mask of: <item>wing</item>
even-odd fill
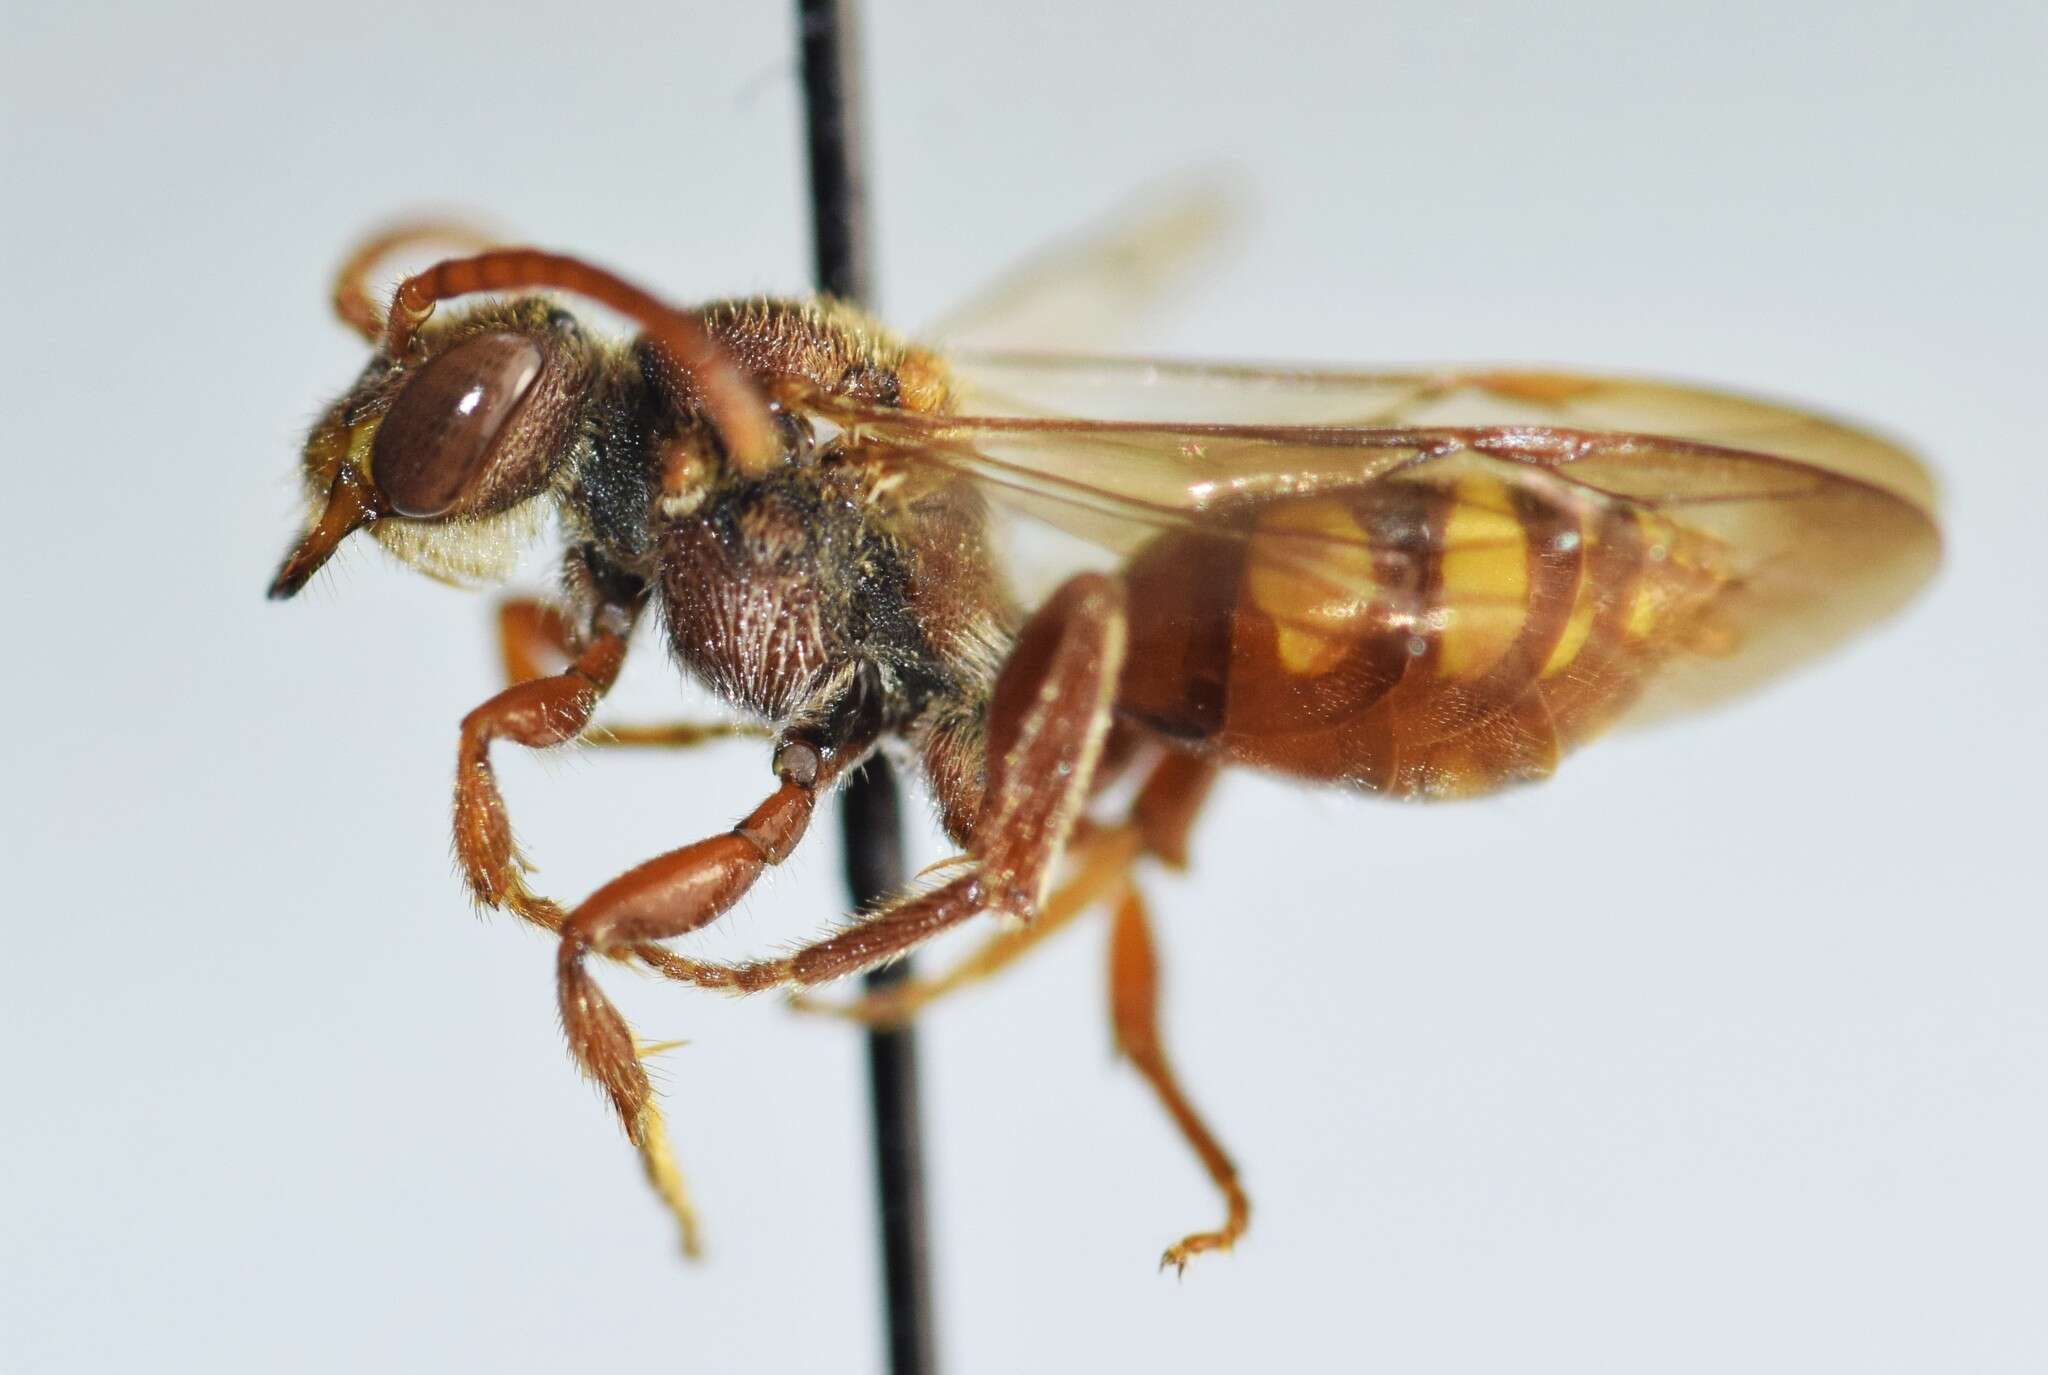
[[[1772,401],[1651,380],[1515,369],[1454,369],[1375,372],[1207,363],[1174,360],[987,351],[950,354],[959,412],[996,417],[1075,417],[1214,424],[1360,428],[1536,426],[1672,437],[1803,462],[1893,491],[1931,512],[1936,494],[1926,470],[1900,447],[1857,427]]]
[[[1175,288],[1222,247],[1241,215],[1239,194],[1230,180],[1213,172],[1146,191],[1116,215],[1029,258],[919,333],[924,342],[950,350],[977,343],[1000,343],[1003,347],[1059,348],[1091,341],[1098,347],[1123,337],[1175,295]]]
[[[1337,776],[1406,793],[1474,792],[1547,772],[1560,751],[1624,716],[1638,721],[1714,702],[1779,673],[1898,609],[1927,579],[1938,558],[1930,479],[1909,454],[1864,431],[1784,406],[1666,384],[1528,372],[1346,373],[984,355],[963,364],[958,397],[990,414],[917,415],[817,398],[815,408],[863,443],[915,465],[970,478],[1000,504],[1116,552],[1158,607],[1197,585],[1227,587],[1228,598],[1157,615],[1182,624],[1163,653],[1228,621],[1228,662],[1209,666],[1212,700],[1253,703],[1259,681],[1287,681],[1265,715],[1179,719],[1169,703],[1153,715],[1160,728],[1236,741],[1237,757],[1307,774],[1324,755],[1351,760]],[[1081,404],[1156,418],[1074,420],[1045,412]]]

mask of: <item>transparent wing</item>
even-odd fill
[[[963,366],[960,396],[969,404],[991,400],[999,383],[1016,414],[929,416],[818,401],[816,407],[861,442],[973,480],[998,503],[1130,559],[1173,530],[1223,542],[1258,540],[1260,561],[1284,560],[1301,586],[1328,592],[1304,597],[1306,631],[1326,622],[1333,601],[1370,599],[1385,629],[1540,614],[1538,605],[1486,606],[1490,598],[1540,596],[1533,583],[1504,594],[1486,579],[1445,580],[1444,556],[1479,552],[1458,541],[1527,540],[1530,529],[1591,530],[1597,512],[1628,511],[1647,532],[1642,558],[1683,557],[1713,590],[1711,610],[1611,648],[1604,699],[1639,720],[1700,706],[1749,688],[1898,609],[1925,581],[1939,560],[1930,479],[1911,455],[1875,436],[1835,421],[1775,404],[1661,383],[1511,371],[1379,374],[984,356]],[[1267,517],[1323,500],[1408,495],[1434,492],[1434,524]],[[1075,420],[1035,413],[1042,404],[1086,404],[1089,390],[1102,409],[1185,408],[1208,419]],[[1617,575],[1570,592],[1596,612],[1637,584]],[[1508,526],[1482,508],[1511,492],[1515,510]],[[1264,423],[1270,415],[1309,416],[1332,423]],[[1620,711],[1587,714],[1587,730]]]
[[[1125,338],[1207,260],[1216,256],[1242,214],[1230,180],[1212,173],[1149,191],[1120,213],[1029,258],[918,334],[923,342],[949,350],[977,345],[1038,349],[1112,345]]]
[[[1087,417],[1091,419],[1359,428],[1533,426],[1672,437],[1803,462],[1881,486],[1930,511],[1936,492],[1926,470],[1900,447],[1861,428],[1774,401],[1652,380],[1500,368],[1423,369],[1377,372],[1038,353],[972,351],[950,355],[960,412],[997,417]]]

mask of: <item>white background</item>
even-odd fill
[[[2012,4],[1132,5],[903,2],[868,16],[872,148],[884,310],[912,326],[1021,255],[1177,170],[1235,167],[1254,211],[1237,255],[1132,344],[1191,354],[1376,362],[1489,358],[1674,375],[1800,398],[1906,436],[1943,474],[1949,558],[1911,613],[1801,677],[1714,716],[1600,744],[1540,790],[1430,810],[1233,779],[1204,823],[1195,875],[1156,881],[1174,1053],[1248,1175],[1258,1214],[1240,1253],[1157,1277],[1157,1250],[1217,1206],[1139,1082],[1109,1056],[1096,925],[925,1024],[941,1337],[948,1369],[2020,1371],[2044,1369],[2048,1020],[2040,870],[2044,644],[2042,9]],[[5,667],[6,1035],[0,1039],[0,1364],[11,1370],[866,1370],[879,1360],[859,1041],[783,1011],[607,976],[643,1031],[691,1040],[664,1063],[675,1136],[706,1213],[712,1257],[686,1269],[614,1126],[560,1048],[544,941],[466,912],[445,839],[455,721],[493,688],[485,606],[357,548],[294,605],[260,598],[298,517],[290,474],[304,425],[362,357],[324,307],[328,271],[362,228],[405,210],[446,206],[620,267],[683,299],[806,285],[808,259],[789,17],[778,4],[70,7],[10,5],[6,48]],[[692,757],[503,759],[507,788],[547,890],[574,897],[633,861],[726,825],[767,787],[765,751],[744,744]],[[840,901],[832,826],[698,949],[761,950],[816,930]],[[627,674],[621,715],[674,711],[675,677],[651,643]]]

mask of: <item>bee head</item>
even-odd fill
[[[310,510],[306,531],[280,567],[268,594],[281,600],[296,593],[348,535],[362,528],[399,559],[440,579],[467,584],[505,575],[541,527],[567,475],[567,456],[575,445],[577,408],[593,367],[593,350],[571,317],[542,299],[528,298],[484,305],[430,323],[413,336],[401,363],[381,348],[352,387],[317,420],[304,446],[302,473]]]

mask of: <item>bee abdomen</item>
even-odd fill
[[[1130,564],[1131,650],[1120,688],[1119,710],[1143,725],[1232,762],[1408,796],[1463,797],[1548,775],[1561,754],[1628,705],[1646,673],[1677,647],[1691,647],[1721,586],[1710,542],[1641,508],[1546,481],[1519,483],[1476,472],[1447,481],[1387,480],[1340,494],[1262,500],[1212,528],[1173,531],[1148,545]]]

